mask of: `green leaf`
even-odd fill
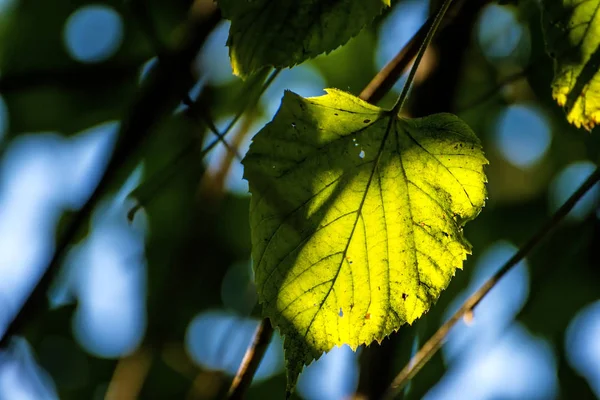
[[[600,0],[545,0],[543,14],[544,31],[548,53],[555,59],[555,74],[552,86],[553,97],[559,105],[565,107],[568,121],[578,127],[583,127],[590,130],[600,122]]]
[[[325,52],[329,52],[344,44],[351,38],[356,35],[380,13],[385,6],[390,6],[390,0],[306,0],[284,1],[258,0],[219,0],[219,5],[225,18],[230,19],[231,24],[228,42],[232,67],[235,74],[244,77],[266,66],[281,68],[291,67]]]
[[[285,336],[288,390],[292,390],[302,367],[336,346],[348,344],[351,348],[381,340],[407,322],[411,323],[430,308],[470,252],[470,246],[463,236],[462,225],[480,213],[486,197],[483,167],[486,162],[478,138],[459,118],[450,114],[439,114],[419,119],[401,118],[339,90],[329,89],[326,96],[306,99],[287,91],[275,118],[257,134],[243,163],[252,194],[250,220],[256,282],[264,313]]]

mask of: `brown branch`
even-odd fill
[[[552,232],[577,203],[594,185],[600,181],[600,168],[598,168],[556,212],[551,218],[511,259],[473,294],[463,304],[447,322],[443,324],[431,338],[423,345],[419,351],[400,372],[389,386],[384,398],[391,399],[400,392],[406,385],[422,368],[441,347],[451,328],[462,318],[471,314],[473,310],[500,280],[508,272],[524,258]]]
[[[269,320],[265,318],[260,323],[255,333],[253,341],[247,350],[230,388],[228,396],[229,400],[238,400],[244,398],[245,394],[251,383],[271,340],[273,333],[273,328]]]
[[[431,16],[419,30],[411,39],[396,55],[392,60],[382,68],[363,90],[358,97],[363,100],[375,104],[381,100],[392,88],[416,56],[418,50],[434,20],[434,16]]]
[[[120,399],[122,400],[139,398],[139,394],[149,370],[152,362],[152,354],[150,350],[144,348],[140,348],[132,354],[119,360],[116,367],[106,392],[105,399]]]
[[[390,62],[384,66],[362,91],[359,96],[363,100],[375,104],[381,100],[392,88],[417,55],[420,45],[424,40],[435,18],[435,13],[433,13],[406,45],[402,48]],[[465,0],[454,2],[448,11],[446,16],[440,27],[441,34],[454,20],[459,13],[465,2]],[[474,0],[484,4],[491,0]]]

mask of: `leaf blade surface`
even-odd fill
[[[543,24],[547,50],[555,61],[555,74],[552,84],[552,95],[559,105],[566,109],[568,123],[590,130],[600,122],[600,0],[545,0],[543,10]]]
[[[266,66],[281,68],[291,67],[320,54],[332,51],[356,35],[380,13],[385,6],[390,6],[390,0],[306,0],[284,1],[258,0],[220,0],[219,5],[225,18],[230,19],[231,24],[228,42],[232,67],[235,74],[244,77]]]
[[[351,348],[381,340],[407,322],[411,323],[433,305],[471,249],[462,234],[462,225],[480,212],[485,200],[483,165],[487,163],[477,138],[464,122],[449,114],[440,114],[420,119],[399,118],[341,91],[330,89],[326,96],[306,99],[287,91],[273,121],[257,134],[243,163],[252,194],[250,216],[256,281],[263,312],[284,335],[288,375],[288,390],[292,389],[303,366],[335,346],[348,344]]]

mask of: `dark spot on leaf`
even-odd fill
[[[334,113],[335,117],[336,116],[340,115],[338,113]]]
[[[369,320],[371,316],[370,312],[369,314],[368,312],[365,316],[365,320]]]
[[[446,232],[442,232],[445,237],[449,237],[449,234]]]
[[[362,122],[366,123],[370,123],[372,121],[370,119],[366,119]]]
[[[409,294],[403,293],[402,294],[402,299],[405,300],[407,299],[408,295]]]

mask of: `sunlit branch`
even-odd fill
[[[149,349],[142,347],[130,355],[120,359],[117,364],[110,382],[108,386],[105,399],[132,399],[139,398],[139,394],[150,369],[152,362],[152,354]]]
[[[247,350],[238,370],[231,385],[228,396],[229,400],[238,400],[243,398],[252,381],[257,370],[262,360],[270,342],[273,334],[273,329],[268,319],[263,319],[260,323],[254,335],[253,341]]]

